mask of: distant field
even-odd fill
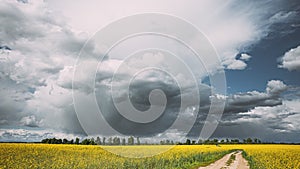
[[[131,168],[179,168],[196,168],[199,166],[204,166],[217,160],[235,149],[243,149],[247,155],[245,156],[249,161],[252,168],[283,169],[281,168],[300,169],[299,153],[300,155],[300,146],[294,145],[221,145],[220,147],[213,145],[191,145],[187,146],[183,145],[174,147],[165,153],[142,159],[121,157],[103,150],[100,146],[66,145],[32,144],[20,144],[4,143],[0,145],[0,168]],[[150,154],[161,149],[168,149],[171,147],[165,146],[106,146],[108,149],[116,149],[112,151],[126,152],[127,155],[134,156],[142,154]]]

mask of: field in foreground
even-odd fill
[[[128,158],[113,154],[106,151],[99,146],[67,145],[28,144],[18,144],[4,143],[0,145],[0,168],[131,168],[152,168],[195,168],[207,165],[219,159],[228,153],[236,149],[244,150],[244,154],[249,161],[251,168],[282,169],[282,168],[293,169],[300,169],[300,163],[299,156],[300,152],[300,145],[223,145],[219,146],[211,145],[204,145],[176,146],[164,153],[150,157],[138,159],[139,158]],[[132,156],[136,153],[145,154],[162,149],[171,148],[166,146],[106,146],[106,148],[118,151],[126,152]]]

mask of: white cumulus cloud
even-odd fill
[[[281,59],[281,64],[279,66],[280,68],[284,68],[289,70],[290,71],[297,70],[295,71],[300,71],[300,46],[297,47],[292,49],[291,48],[288,52],[287,51]]]
[[[242,53],[240,59],[243,60],[247,61],[251,59],[249,58],[253,57],[249,55],[250,54]]]

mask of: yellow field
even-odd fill
[[[221,145],[220,147],[213,145],[206,145],[176,146],[164,153],[151,157],[143,158],[139,159],[122,157],[108,152],[104,150],[99,146],[67,145],[32,144],[9,144],[0,144],[0,168],[131,168],[195,168],[198,166],[206,165],[220,158],[233,149],[243,149],[246,153],[252,168],[289,169],[300,169],[300,163],[299,158],[300,150],[300,146],[286,145]],[[145,154],[162,149],[171,148],[166,146],[106,146],[106,148],[115,149],[115,151],[126,152],[132,156],[136,156],[135,152]]]
[[[264,169],[262,168],[273,169],[300,169],[300,145],[243,145],[240,149],[244,149],[247,154],[248,158],[247,158],[250,163],[251,166],[254,166],[251,168]]]
[[[3,168],[102,168],[169,168],[189,168],[196,166],[203,165],[212,162],[229,152],[224,149],[219,148],[215,146],[177,146],[165,153],[157,155],[153,157],[143,158],[142,159],[121,157],[103,150],[100,146],[95,146],[87,145],[89,146],[77,145],[60,145],[38,144],[0,144],[0,160],[1,158],[0,167]],[[163,149],[167,146],[106,146],[111,149],[121,149],[127,152],[137,152],[141,153],[141,149],[146,153],[146,151],[157,151],[157,149]]]

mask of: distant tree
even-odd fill
[[[106,142],[106,138],[104,136],[103,139],[102,144],[105,145],[106,144],[105,140]]]
[[[177,145],[182,145],[184,143],[178,142],[174,143]]]
[[[50,139],[49,143],[52,144],[58,144],[56,142],[56,138],[55,137],[51,139]]]
[[[214,143],[212,144],[218,144],[219,140],[218,142],[218,139],[214,139],[212,142]]]
[[[48,140],[48,138],[44,139],[40,142],[43,143],[48,143],[49,138]]]
[[[138,136],[137,139],[137,145],[140,145],[140,140]]]
[[[222,138],[221,143],[224,143],[226,141],[223,139]]]
[[[121,145],[121,140],[118,136],[117,141],[117,145]]]
[[[115,138],[112,138],[112,145],[117,145],[117,137],[113,137]]]
[[[204,141],[204,144],[210,144],[210,140],[208,139]]]
[[[165,143],[167,144],[165,145],[170,145],[171,144],[170,140],[167,139]]]
[[[98,145],[101,145],[101,140],[99,136],[95,139],[97,140],[94,142]]]
[[[74,140],[72,138],[69,143],[72,144],[74,144]]]
[[[84,145],[89,145],[90,141],[89,139],[85,139],[80,143]]]
[[[116,137],[114,137],[113,140],[113,145],[120,145],[120,138]]]
[[[134,138],[131,136],[129,137],[127,143],[128,141],[128,145],[134,145]]]
[[[126,145],[126,139],[124,137],[122,140],[122,145]]]
[[[201,140],[200,138],[198,141],[198,144],[202,144],[203,142],[202,138]]]
[[[91,138],[90,141],[89,145],[96,145],[94,138]]]
[[[253,143],[252,142],[252,139],[251,138],[247,138],[246,142],[249,144]]]
[[[79,140],[80,141],[78,137],[75,139],[75,144],[79,144]]]
[[[240,143],[239,142],[239,140],[237,139],[231,139],[231,143],[236,144]]]
[[[65,138],[64,138],[62,143],[64,144],[68,144],[68,140]]]
[[[91,139],[85,138],[87,139],[85,139],[80,143],[83,145],[95,145],[95,142]]]
[[[109,137],[108,140],[108,145],[112,145],[112,137]]]
[[[195,145],[196,144],[196,140],[192,140],[192,143],[190,144]]]
[[[192,144],[191,143],[191,140],[189,139],[187,139],[185,144],[188,145]]]

